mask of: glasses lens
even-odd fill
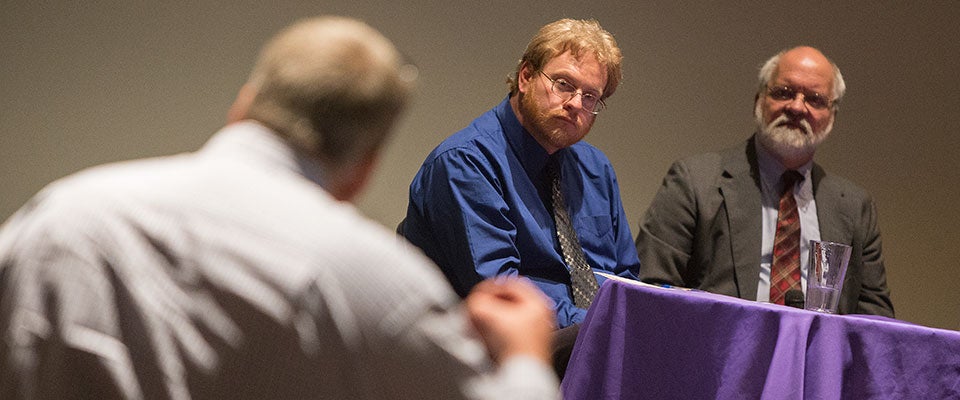
[[[796,96],[796,91],[788,87],[775,87],[770,89],[768,93],[770,97],[776,100],[793,100]]]
[[[578,94],[578,89],[563,78],[552,79],[541,71],[542,75],[551,81],[551,90],[564,101],[569,101]],[[605,107],[604,103],[599,100],[598,96],[592,93],[586,93],[580,92],[581,100],[581,108],[593,114],[598,114]]]
[[[576,88],[572,85],[563,79],[555,79],[553,82],[553,91],[565,99],[568,99],[572,97],[572,95],[576,93]]]
[[[597,100],[595,97],[585,94],[581,94],[581,107],[589,111],[593,111],[597,104]]]
[[[820,94],[815,93],[808,96],[806,94],[804,97],[807,104],[811,107],[817,109],[824,109],[829,107],[830,101]]]
[[[602,103],[604,102],[597,100],[599,101],[596,101],[592,108],[590,110],[592,113],[597,114],[599,113],[605,109],[605,103]]]
[[[768,93],[771,98],[780,101],[795,100],[798,91],[789,87],[783,86],[781,87],[774,87],[769,89]],[[810,107],[816,109],[825,109],[829,107],[831,103],[826,97],[818,93],[803,93],[804,102]]]
[[[581,104],[583,109],[596,114],[603,110],[604,104],[596,96],[588,94],[583,94],[581,98],[582,99]]]

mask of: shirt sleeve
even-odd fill
[[[617,178],[612,166],[608,166],[612,187],[612,195],[611,214],[613,218],[615,238],[615,249],[618,262],[617,267],[614,273],[621,277],[637,280],[641,265],[632,233],[629,221],[626,216],[623,205],[621,195]]]
[[[860,230],[864,236],[861,267],[860,272],[861,288],[858,300],[857,313],[880,315],[894,318],[894,310],[886,280],[885,266],[882,254],[882,247],[876,206],[872,199],[868,197],[864,202],[861,213],[862,226]]]
[[[504,198],[506,189],[503,179],[484,157],[463,149],[453,149],[441,154],[423,167],[413,184],[418,197],[411,202],[418,214],[417,222],[429,227],[405,227],[404,235],[428,254],[442,269],[458,294],[465,296],[474,285],[484,279],[496,276],[520,274],[521,252],[517,240],[518,230],[516,213]],[[553,300],[559,328],[583,321],[587,311],[577,307],[569,299],[567,283],[531,277],[531,281]],[[425,231],[430,231],[429,238],[417,237]]]
[[[76,397],[109,399],[138,398],[141,394],[134,367],[124,344],[118,339],[117,324],[109,275],[98,260],[96,246],[82,233],[90,221],[82,218],[69,218],[58,210],[43,207],[34,200],[11,218],[0,233],[0,325],[0,398],[22,398],[45,399]]]
[[[418,227],[407,227],[407,236],[439,264],[459,294],[464,297],[473,286],[483,279],[503,274],[516,275],[521,256],[516,244],[517,227],[509,215],[510,209],[503,196],[503,183],[489,164],[483,158],[461,149],[446,151],[423,167],[415,181],[417,196],[412,203],[420,217],[416,223],[425,225]],[[430,238],[419,239],[409,233],[414,230],[428,231]]]

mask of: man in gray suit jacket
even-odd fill
[[[816,239],[845,243],[852,246],[852,253],[841,294],[838,312],[872,314],[893,317],[894,311],[887,286],[875,205],[867,192],[846,179],[828,173],[813,161],[814,151],[830,133],[845,86],[839,69],[818,50],[810,47],[798,47],[776,54],[761,68],[759,88],[755,98],[755,114],[758,130],[745,144],[732,149],[695,156],[674,162],[641,223],[636,243],[641,262],[640,277],[642,281],[688,287],[767,303],[771,298],[771,268],[780,194],[787,189],[780,179],[784,172],[797,171],[802,177],[793,187],[800,223],[800,273],[802,286],[806,286],[809,240]]]

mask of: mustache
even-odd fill
[[[781,125],[786,124],[798,126],[803,130],[805,134],[810,135],[813,133],[812,128],[809,122],[804,119],[795,119],[791,118],[784,114],[782,114],[769,124],[767,128],[772,129]]]

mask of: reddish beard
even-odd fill
[[[520,94],[519,103],[519,109],[530,130],[530,134],[534,136],[541,145],[548,145],[556,149],[561,149],[571,146],[585,137],[592,125],[592,121],[588,121],[584,124],[578,124],[577,116],[571,118],[563,108],[553,114],[546,106],[542,106],[538,100],[531,92],[527,94]],[[572,119],[573,124],[569,124]]]

